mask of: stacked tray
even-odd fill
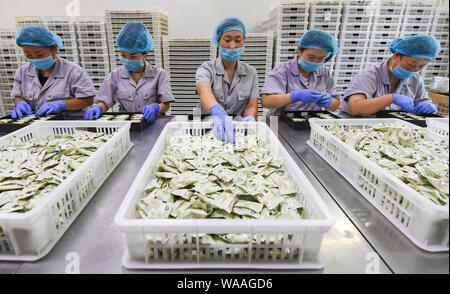
[[[339,119],[339,117],[331,112],[326,110],[321,111],[285,111],[280,114],[280,119],[287,124],[293,129],[298,130],[309,130],[310,126],[309,119],[313,118],[328,119]]]
[[[0,118],[0,134],[5,134],[13,132],[22,128],[38,122],[45,121],[58,120],[64,118],[62,113],[57,114],[52,114],[37,118],[33,115],[28,116],[24,116],[22,119],[18,118],[17,120],[12,119],[11,115],[7,115]]]
[[[192,114],[194,109],[196,109],[200,101],[199,97],[196,92],[196,86],[195,77],[198,67],[207,61],[214,61],[217,56],[217,49],[210,39],[196,38],[170,38],[166,36],[163,38],[164,58],[164,68],[170,76],[170,80],[172,92],[175,98],[175,102],[171,104],[170,114],[175,115],[185,115]]]
[[[389,110],[383,110],[376,113],[376,117],[379,118],[395,118],[400,119],[419,126],[423,127],[427,127],[426,118],[442,118],[442,116],[435,114],[415,114],[401,111]]]
[[[152,124],[156,117],[150,122],[146,121],[141,112],[106,112],[99,117],[96,121],[100,122],[109,121],[127,121],[131,122],[130,132],[141,132],[145,129]],[[70,114],[63,117],[62,116],[54,119],[55,120],[84,120],[84,115],[80,114]]]

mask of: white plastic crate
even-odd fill
[[[340,41],[339,48],[348,47],[367,47],[369,41],[368,37],[367,39],[340,39]]]
[[[345,31],[361,31],[361,32],[370,30],[372,25],[370,21],[369,23],[342,23],[341,26],[342,30]]]
[[[393,55],[391,54],[389,55],[367,55],[365,62],[368,63],[380,63],[385,61]]]
[[[135,206],[138,200],[144,197],[144,188],[153,177],[155,169],[165,149],[167,136],[177,134],[203,135],[212,126],[212,122],[178,122],[167,124],[156,142],[115,216],[115,222],[119,227],[125,238],[127,247],[123,260],[124,266],[128,268],[270,268],[274,269],[293,268],[322,268],[318,259],[323,236],[334,223],[334,218],[309,181],[267,125],[261,122],[251,123],[233,122],[237,135],[244,135],[247,128],[249,133],[255,132],[269,145],[272,154],[286,159],[282,168],[301,192],[298,198],[306,207],[310,214],[310,219],[294,220],[232,220],[210,219],[135,219]],[[247,233],[257,238],[259,244],[255,244],[251,241],[245,244],[211,245],[207,246],[191,241],[198,233],[215,234],[238,233]],[[259,240],[262,234],[281,236],[293,235],[293,242],[286,244],[260,244]],[[190,107],[180,107],[180,110],[173,108],[172,114],[176,113],[183,114],[183,110],[193,112]],[[174,237],[182,240],[184,235],[189,240],[184,244],[175,242]],[[169,243],[157,244],[157,238],[169,238]],[[299,250],[298,257],[292,253]],[[155,255],[150,257],[151,249]],[[175,256],[175,252],[179,252],[179,257]],[[278,258],[277,251],[282,253]],[[273,254],[267,254],[273,249]]]
[[[334,69],[336,72],[339,71],[353,71],[353,70],[357,71],[362,69],[364,65],[364,62],[354,63],[350,63],[342,62],[338,60],[335,65]]]
[[[444,138],[448,138],[449,134],[449,118],[426,118],[426,122],[428,131],[433,134],[441,136]]]
[[[348,55],[338,54],[336,62],[339,63],[360,63],[365,61],[365,56],[364,54],[360,55]]]
[[[436,24],[432,26],[431,31],[432,36],[435,33],[448,33],[449,31],[449,25],[448,23],[446,24]]]
[[[405,15],[403,18],[403,23],[407,23],[414,24],[418,23],[422,24],[426,24],[430,25],[432,24],[433,16],[432,14],[428,15],[419,16],[415,15]]]
[[[365,23],[369,23],[372,21],[373,17],[372,15],[360,15],[344,14],[342,21],[343,24],[354,24]]]
[[[416,245],[424,250],[434,252],[449,250],[449,206],[438,206],[391,174],[331,134],[323,128],[336,122],[347,127],[366,128],[375,123],[391,123],[397,125],[407,125],[417,129],[417,126],[398,119],[356,119],[322,120],[310,119],[311,131],[310,140],[306,143],[314,150],[350,183],[396,227]]]
[[[362,47],[343,47],[339,48],[339,54],[342,55],[364,55],[366,51],[366,49],[365,47],[361,48]]]
[[[402,15],[375,15],[373,21],[374,24],[378,24],[376,23],[383,24],[397,24],[401,22],[402,20]]]
[[[374,10],[374,6],[372,5],[357,6],[351,5],[344,5],[343,14],[346,15],[372,15]]]
[[[403,6],[388,6],[380,5],[376,7],[375,12],[376,15],[389,16],[400,16],[404,14],[405,7]]]
[[[326,15],[320,14],[311,14],[309,17],[309,22],[321,22],[330,24],[335,23],[340,23],[341,21],[341,14]]]
[[[370,34],[372,33],[368,30],[363,31],[347,30],[342,30],[340,34],[340,40],[346,39],[359,40],[365,40],[370,38]]]
[[[386,33],[389,32],[396,32],[400,31],[402,25],[403,24],[399,22],[397,23],[374,23],[372,29],[373,31]]]
[[[9,136],[16,136],[24,142],[45,136],[50,136],[64,134],[71,134],[77,129],[114,134],[112,138],[104,144],[34,208],[26,213],[0,213],[0,229],[5,236],[0,236],[0,260],[11,260],[32,261],[40,259],[49,252],[111,173],[133,146],[129,135],[130,122],[96,122],[74,121],[50,121],[36,123],[12,133],[7,136],[0,138],[0,143],[4,143]]]

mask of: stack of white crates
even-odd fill
[[[59,50],[59,56],[80,65],[78,50],[77,37],[75,25],[72,17],[62,16],[55,17],[45,16],[43,19],[44,26],[48,29],[52,31],[59,36],[60,36],[63,42],[63,48]]]
[[[32,25],[44,26],[43,19],[43,17],[39,16],[16,16],[15,18],[15,22],[17,30],[18,30],[24,27]]]
[[[265,79],[269,74],[272,68],[272,59],[274,42],[273,33],[269,32],[270,33],[256,34],[247,34],[245,42],[245,50],[243,54],[239,60],[247,63],[252,66],[256,69],[258,74],[259,90],[262,90],[263,84],[264,86]],[[262,108],[259,100],[258,103],[258,116],[264,116],[267,110]]]
[[[116,37],[125,24],[130,21],[137,21],[141,22],[146,26],[153,38],[154,42],[154,49],[147,54],[147,61],[154,65],[161,67],[163,66],[162,39],[164,36],[168,36],[168,14],[158,10],[116,10],[106,9],[105,12],[107,33],[111,70],[121,65],[119,58],[119,51],[116,45]]]
[[[14,108],[14,101],[11,96],[11,92],[13,87],[15,73],[19,67],[23,65],[25,61],[22,51],[15,43],[15,35],[16,31],[12,29],[4,29],[0,31],[0,116],[9,115]]]
[[[76,26],[81,66],[86,70],[93,82],[95,88],[98,90],[106,75],[110,72],[109,55],[104,17],[77,17],[75,20]]]
[[[449,73],[449,4],[448,0],[444,0],[438,3],[435,8],[433,24],[432,25],[430,34],[436,38],[440,42],[441,46],[441,51],[438,56],[425,67],[422,74],[426,88],[429,90],[432,83],[433,77],[448,77]]]
[[[170,115],[186,115],[193,114],[193,110],[197,107],[200,101],[196,91],[195,76],[197,68],[206,61],[212,61],[216,59],[217,55],[217,49],[210,39],[196,39],[170,38],[164,35],[163,39],[164,61],[164,68],[170,77],[171,88],[176,101],[171,104]]]
[[[405,11],[400,34],[402,36],[408,36],[420,34],[429,34],[433,23],[433,15],[437,4],[437,0],[407,0],[406,3]]]
[[[16,27],[18,30],[26,26],[33,25],[37,25],[42,26],[52,31],[56,34],[62,39],[63,43],[63,48],[58,51],[58,56],[79,64],[79,59],[76,30],[74,22],[72,17],[62,16],[15,16]]]
[[[343,4],[343,0],[336,0],[332,1],[322,0],[318,0],[312,2],[310,10],[309,21],[309,30],[316,29],[322,30],[327,32],[337,39],[339,35],[341,22]],[[334,70],[335,60],[336,57],[334,57],[329,61],[324,64],[330,69],[332,74]]]
[[[276,25],[270,27],[270,30],[276,31],[276,44],[275,65],[288,61],[297,55],[297,48],[299,40],[307,30],[308,26],[308,21],[310,1],[293,1],[291,2],[283,2],[270,13],[271,22],[273,20]]]
[[[372,32],[368,48],[365,67],[367,68],[375,64],[380,63],[390,58],[392,54],[389,49],[390,44],[395,38],[399,36],[405,8],[406,4],[406,0],[378,0],[376,3],[374,21]]]
[[[363,69],[367,52],[367,43],[369,39],[372,23],[374,6],[373,0],[347,0],[344,4],[341,28],[339,40],[340,40],[339,52],[336,58],[336,64],[334,74],[336,85],[336,90],[339,95],[343,94],[354,76]]]

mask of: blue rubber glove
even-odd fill
[[[93,120],[95,116],[95,119],[97,119],[99,118],[103,111],[102,107],[100,105],[96,105],[94,106],[85,112],[84,119],[87,120]]]
[[[293,103],[300,101],[301,101],[305,103],[313,103],[318,101],[322,96],[320,92],[315,90],[298,90],[291,93],[290,96]]]
[[[142,113],[147,122],[148,122],[152,121],[155,116],[160,112],[160,107],[158,103],[153,103],[143,107]]]
[[[327,93],[321,97],[317,102],[317,104],[319,107],[323,107],[326,108],[330,106],[332,102],[332,96],[328,93]]]
[[[437,105],[431,102],[425,101],[424,101],[415,106],[412,111],[414,113],[428,114],[432,114],[436,112],[437,110]]]
[[[43,104],[40,109],[36,112],[35,116],[37,117],[42,116],[44,115],[58,112],[67,108],[66,102],[62,100],[58,100],[49,102]]]
[[[252,116],[246,116],[244,117],[243,117],[241,121],[244,122],[256,122],[255,118]]]
[[[213,118],[213,132],[216,138],[220,139],[224,142],[229,142],[235,144],[235,134],[232,119],[226,112],[220,104],[216,104],[210,108],[210,113]]]
[[[393,103],[401,107],[402,110],[408,112],[412,112],[414,105],[414,100],[411,98],[407,96],[398,94],[392,94],[393,96]]]
[[[11,117],[14,119],[19,118],[17,117],[21,118],[23,117],[23,113],[27,115],[32,115],[32,109],[30,105],[25,101],[23,100],[19,100],[16,104],[14,109],[11,114]]]

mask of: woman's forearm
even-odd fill
[[[258,102],[257,98],[254,98],[250,99],[246,107],[246,110],[244,114],[244,118],[246,116],[251,116],[255,118],[255,120],[257,119],[258,111]]]
[[[166,102],[162,102],[164,103],[159,103],[160,111],[160,113],[164,113],[170,109],[170,103]]]
[[[337,98],[332,98],[332,102],[330,106],[327,108],[326,109],[330,111],[333,111],[339,108],[340,104],[340,100]]]
[[[261,103],[263,107],[268,108],[278,108],[283,107],[292,103],[292,100],[289,93],[287,94],[266,94],[261,96]]]
[[[75,98],[65,99],[64,102],[65,102],[67,106],[66,109],[69,110],[78,110],[84,108],[84,107],[92,105],[93,101],[93,97],[89,97],[85,98]]]
[[[368,99],[364,97],[363,99],[352,100],[353,95],[350,98],[348,105],[349,110],[349,114],[353,116],[362,116],[360,117],[371,115],[379,111],[384,109],[388,106],[392,104],[393,102],[392,94],[387,94],[389,95],[384,95],[376,98]]]
[[[214,105],[218,104],[218,103],[212,92],[211,87],[208,83],[200,83],[197,87],[197,91],[200,98],[201,103],[204,109],[209,112],[209,109]]]

